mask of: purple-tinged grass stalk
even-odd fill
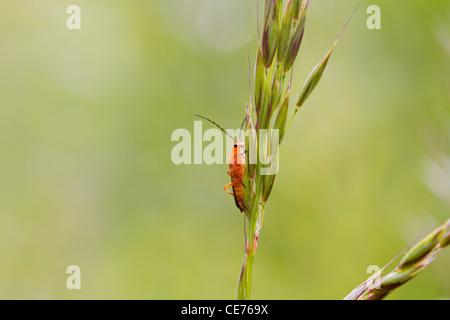
[[[381,272],[384,268],[370,277],[363,283],[346,296],[343,300],[382,300],[394,290],[415,277],[432,262],[439,251],[450,244],[450,218],[444,224],[437,228],[411,248],[406,254],[394,270],[382,277]]]
[[[246,128],[245,147],[247,152],[243,181],[244,187],[245,218],[247,222],[245,242],[245,255],[240,273],[237,294],[238,299],[250,299],[252,267],[253,261],[256,250],[258,237],[263,224],[265,207],[272,190],[277,170],[270,174],[263,174],[261,169],[267,169],[267,165],[278,161],[279,147],[294,116],[316,87],[324,73],[332,52],[345,29],[363,0],[361,0],[330,49],[325,56],[313,70],[307,79],[298,99],[292,118],[288,125],[289,102],[292,80],[292,68],[297,57],[300,49],[305,30],[309,0],[289,0],[283,10],[282,6],[283,0],[265,0],[264,23],[261,39],[258,44],[254,73],[254,101],[250,100],[246,107]],[[248,160],[256,155],[259,161],[262,155],[265,162]],[[279,135],[271,136],[271,130],[277,131]],[[286,75],[291,70],[291,75],[288,79]]]

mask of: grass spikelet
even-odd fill
[[[383,299],[395,289],[401,286],[416,276],[422,271],[434,260],[437,253],[443,248],[450,244],[450,218],[443,224],[437,228],[411,248],[393,271],[382,277],[378,274],[371,277],[346,297],[345,300],[379,300]],[[372,280],[378,278],[377,282]]]

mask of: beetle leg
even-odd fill
[[[235,196],[234,195],[234,194],[227,189],[233,186],[233,185],[234,184],[230,183],[228,184],[224,187],[224,189],[225,191],[231,195]]]

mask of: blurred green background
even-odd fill
[[[222,187],[228,183],[227,165],[174,165],[171,161],[171,133],[178,128],[193,129],[193,112],[208,116],[227,128],[239,128],[248,96],[247,42],[250,37],[250,52],[253,65],[257,44],[255,0],[82,1],[8,0],[1,2],[0,19],[0,299],[234,299],[244,250],[243,217]],[[252,294],[253,299],[341,299],[369,276],[366,271],[370,265],[383,266],[433,223],[435,228],[450,216],[450,1],[441,0],[425,2],[417,0],[365,1],[333,53],[325,76],[290,127],[281,150],[280,170],[268,205],[254,263]],[[358,1],[342,0],[311,1],[304,41],[294,69],[293,92],[298,94],[308,73],[327,51]],[[443,250],[423,273],[391,294],[390,299],[450,299],[450,250]],[[81,290],[66,289],[66,267],[73,264],[81,267]],[[67,8],[72,3],[81,7],[81,30],[66,29]],[[381,30],[368,30],[366,8],[372,3],[381,7]]]

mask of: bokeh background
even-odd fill
[[[173,165],[171,133],[178,128],[193,129],[193,112],[208,116],[227,128],[239,128],[248,96],[247,40],[253,65],[257,41],[255,0],[173,0],[99,1],[3,0],[0,15],[0,299],[234,299],[244,250],[243,217],[222,187],[228,182],[227,165]],[[431,225],[436,227],[450,217],[450,2],[446,0],[423,1],[419,0],[365,1],[333,53],[326,74],[289,129],[281,149],[280,170],[269,201],[254,263],[252,294],[253,299],[341,299],[370,275],[365,272],[370,265],[384,265]],[[358,1],[342,0],[311,1],[306,32],[293,77],[293,92],[299,92],[308,73],[327,51]],[[450,299],[450,250],[443,250],[422,274],[393,293],[388,299]],[[66,289],[66,267],[73,264],[81,267],[81,290]],[[366,8],[372,3],[381,6],[381,30],[368,30]],[[72,3],[81,6],[81,30],[66,29],[67,9]]]

